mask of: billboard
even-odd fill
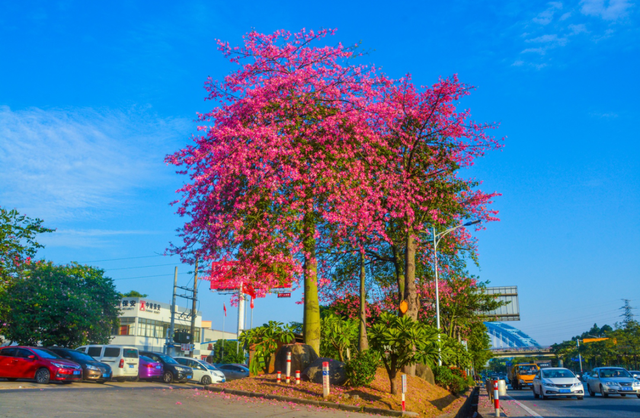
[[[520,317],[517,286],[503,286],[501,287],[487,287],[485,290],[485,294],[496,295],[496,300],[506,302],[506,304],[493,311],[481,313],[484,321],[499,321],[503,322],[508,321],[519,321]]]

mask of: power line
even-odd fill
[[[143,278],[162,277],[169,276],[173,276],[173,274],[167,274],[169,273],[165,274],[156,275],[142,276],[125,278],[113,279],[114,281],[127,280],[139,279]],[[189,273],[178,273],[181,274],[191,274]]]
[[[113,268],[105,269],[105,270],[109,271],[126,270],[135,269],[148,268],[166,266],[174,266],[177,264],[175,263],[169,263],[167,264],[155,265],[141,266],[133,267]]]
[[[157,255],[145,256],[130,257],[120,258],[108,259],[98,260],[79,262],[80,263],[90,263],[101,262],[116,261],[134,259],[150,258],[155,257],[159,257],[166,256],[171,257],[174,255],[155,254]]]

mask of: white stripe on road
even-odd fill
[[[524,405],[510,396],[506,395],[506,398],[511,400],[515,402],[516,404],[534,417],[539,418],[545,418],[540,415],[528,407]]]

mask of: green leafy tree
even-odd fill
[[[235,363],[244,364],[245,358],[244,350],[238,348],[238,341],[221,340],[217,340],[213,347],[213,354],[210,360],[211,363],[220,363],[224,364]]]
[[[261,369],[266,372],[269,364],[278,347],[278,343],[289,343],[294,339],[293,327],[274,321],[270,321],[263,326],[243,331],[240,337],[240,342],[250,349],[255,351],[249,367],[252,374],[257,375]]]
[[[338,359],[343,362],[350,357],[350,352],[356,348],[358,339],[358,325],[354,320],[346,319],[333,314],[330,314],[321,319],[321,337],[320,356]]]
[[[395,395],[398,391],[396,380],[397,373],[402,367],[419,363],[426,364],[431,366],[438,357],[438,332],[433,328],[412,319],[408,316],[400,317],[384,312],[379,319],[369,330],[369,338],[370,348],[379,352],[390,381],[391,393]],[[443,356],[447,355],[446,349],[442,351]]]
[[[19,274],[36,254],[38,248],[44,248],[36,239],[38,234],[53,232],[54,230],[42,226],[43,221],[39,219],[30,218],[24,215],[20,215],[17,210],[10,210],[0,207],[0,279],[6,286],[6,282]]]
[[[124,294],[120,294],[121,297],[134,297],[143,298],[148,297],[148,294],[143,294],[135,290],[132,290]]]
[[[31,264],[21,279],[12,281],[4,294],[0,295],[3,304],[9,308],[5,316],[3,333],[8,340],[24,345],[56,345],[64,347],[74,347],[88,343],[108,343],[113,330],[119,325],[119,295],[116,291],[112,279],[104,276],[103,270],[74,263],[58,266],[49,262]]]

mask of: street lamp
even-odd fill
[[[438,341],[440,342],[440,320],[439,297],[439,285],[437,248],[437,246],[444,236],[462,227],[469,226],[482,222],[480,220],[476,220],[450,228],[440,233],[436,233],[436,229],[434,225],[432,235],[433,235],[435,267],[436,293],[436,313],[437,319]],[[439,353],[438,365],[442,366],[441,350],[440,343],[438,349]]]

